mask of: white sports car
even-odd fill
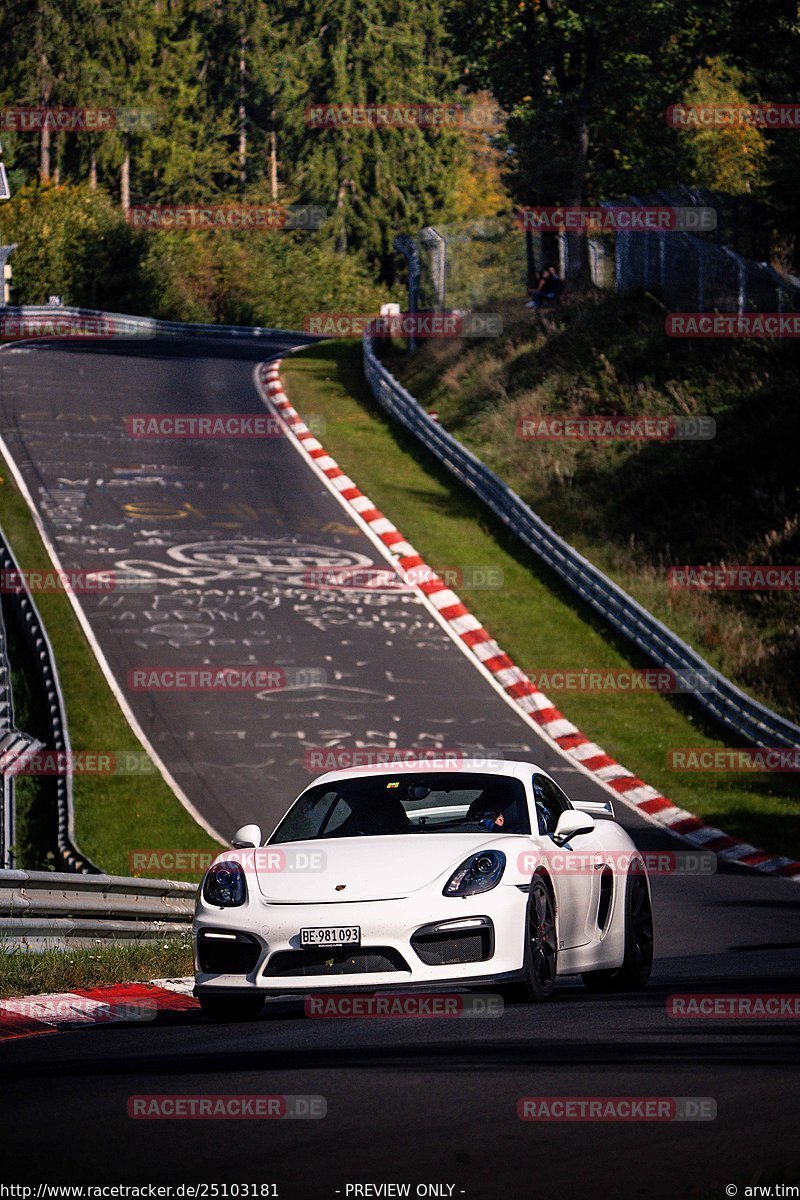
[[[650,975],[653,957],[653,926],[649,884],[643,860],[625,830],[614,822],[612,802],[572,802],[548,774],[532,763],[506,761],[480,765],[468,762],[431,769],[423,762],[328,772],[303,791],[263,846],[259,826],[247,825],[233,836],[234,850],[221,854],[210,867],[199,890],[194,925],[197,996],[204,1014],[218,1020],[255,1019],[267,996],[361,989],[436,989],[490,985],[536,1001],[549,997],[559,976],[580,974],[588,988],[642,988]]]

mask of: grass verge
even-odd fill
[[[103,870],[113,874],[133,875],[131,853],[138,849],[218,851],[218,845],[196,824],[153,765],[152,772],[140,775],[106,774],[74,774],[75,835],[80,848]],[[34,596],[53,648],[63,691],[73,751],[108,752],[142,751],[105,679],[65,592],[50,592]],[[45,571],[53,568],[25,501],[6,469],[0,469],[0,524],[23,571]],[[54,869],[55,865],[45,829],[54,827],[55,812],[45,812],[35,778],[19,781],[17,864],[23,868]],[[24,689],[16,717],[24,730],[25,705]],[[198,880],[200,873],[181,875],[181,879]]]
[[[324,343],[286,359],[281,370],[293,402],[305,420],[312,414],[325,420],[324,446],[435,569],[492,567],[502,572],[503,588],[492,590],[458,586],[456,591],[525,672],[642,667],[647,665],[564,588],[546,567],[536,561],[468,491],[456,482],[417,441],[390,422],[377,407],[362,374],[360,344]],[[679,804],[728,832],[778,853],[800,855],[800,783],[794,777],[762,774],[695,774],[667,769],[668,748],[723,746],[719,733],[694,702],[653,693],[630,694],[577,691],[550,696],[580,728],[623,764]]]
[[[128,945],[116,945],[70,950],[49,950],[41,953],[19,952],[0,953],[0,998],[72,991],[77,988],[87,988],[125,982],[144,982],[160,978],[184,978],[194,974],[191,938],[187,937],[155,942],[138,942]]]
[[[542,314],[532,314],[519,305],[502,304],[503,332],[495,338],[428,340],[414,356],[392,353],[386,363],[424,406],[436,409],[441,423],[519,493],[553,528],[726,675],[767,705],[800,722],[800,589],[696,590],[670,586],[670,568],[686,565],[781,565],[795,571],[800,556],[800,483],[795,452],[800,434],[800,411],[796,397],[800,350],[790,339],[701,339],[666,337],[663,307],[651,296],[618,297],[606,294],[584,297]],[[606,416],[692,419],[698,416],[714,418],[714,435],[698,440],[596,440],[519,436],[550,419]]]

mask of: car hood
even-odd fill
[[[264,847],[255,858],[255,870],[262,895],[270,902],[303,904],[336,903],[404,898],[440,879],[442,888],[453,872],[469,855],[481,849],[499,848],[511,858],[511,847],[517,845],[517,837],[470,834],[425,834],[374,836],[296,842]],[[277,857],[266,852],[284,851],[285,861]]]

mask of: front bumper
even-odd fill
[[[515,978],[522,971],[527,897],[517,886],[501,884],[489,893],[465,899],[442,899],[426,906],[411,898],[331,904],[270,904],[252,896],[245,906],[229,909],[212,908],[200,900],[193,927],[197,994],[260,992],[266,995],[380,988],[427,988],[448,984],[465,986]],[[414,935],[431,926],[442,927],[444,936],[470,936],[466,930],[458,931],[453,923],[482,921],[467,927],[472,935],[482,934],[481,960],[438,963],[422,960],[431,958],[430,944],[417,939],[418,950],[411,944]],[[198,938],[209,933],[243,935],[253,945],[247,970],[240,961],[233,970],[219,971],[208,969],[208,954],[198,954]],[[359,925],[362,940],[359,948],[302,951],[299,932],[302,927]]]

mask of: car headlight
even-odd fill
[[[203,883],[202,894],[206,902],[212,905],[224,907],[242,906],[247,901],[247,887],[245,874],[240,863],[233,861],[221,861],[211,866],[207,872]]]
[[[501,879],[506,863],[506,855],[496,850],[488,850],[471,855],[453,874],[443,889],[443,895],[464,897],[488,891],[495,887]]]

